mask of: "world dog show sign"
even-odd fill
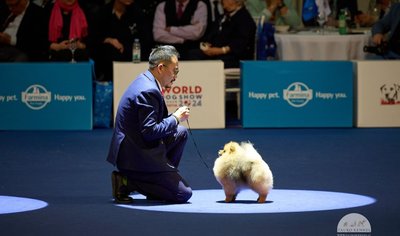
[[[224,66],[222,61],[181,61],[179,64],[179,73],[176,80],[171,88],[165,89],[163,91],[165,102],[170,113],[175,111],[179,106],[188,106],[190,109],[190,119],[189,117],[190,128],[198,129],[215,128],[225,128],[225,91]],[[149,69],[148,62],[137,63],[127,62],[114,62],[113,66],[114,68],[114,92],[113,97],[114,117],[115,117],[120,99],[123,94],[130,84],[137,76]],[[188,126],[185,121],[183,125]]]

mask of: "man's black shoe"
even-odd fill
[[[117,171],[113,171],[111,176],[112,182],[112,193],[114,200],[115,203],[122,204],[128,204],[133,202],[133,200],[130,196],[129,198],[129,193],[126,193],[121,191],[125,185],[124,186],[123,179],[124,177],[118,172]]]

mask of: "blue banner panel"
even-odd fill
[[[353,127],[353,64],[349,61],[245,61],[241,63],[241,82],[242,120],[244,128],[279,127]]]
[[[92,129],[92,72],[90,63],[0,63],[0,130],[87,130]]]

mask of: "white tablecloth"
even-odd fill
[[[278,60],[362,60],[366,58],[366,53],[363,52],[364,45],[368,45],[371,37],[370,34],[356,34],[340,35],[336,32],[326,32],[323,35],[316,32],[308,31],[303,31],[296,33],[285,33],[281,34],[279,33],[275,34],[275,38],[277,45]]]

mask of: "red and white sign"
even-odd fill
[[[189,120],[190,128],[196,129],[219,128],[225,128],[225,89],[224,66],[222,61],[179,61],[179,75],[172,88],[164,90],[164,98],[169,111],[172,112],[177,108],[184,105],[190,107],[190,116]],[[149,66],[147,62],[138,63],[126,62],[114,62],[114,117],[115,117],[119,102],[122,95],[131,82],[141,73],[147,70]]]
[[[356,127],[400,127],[400,61],[386,61],[360,61],[356,62],[356,66],[357,92],[357,115]]]

